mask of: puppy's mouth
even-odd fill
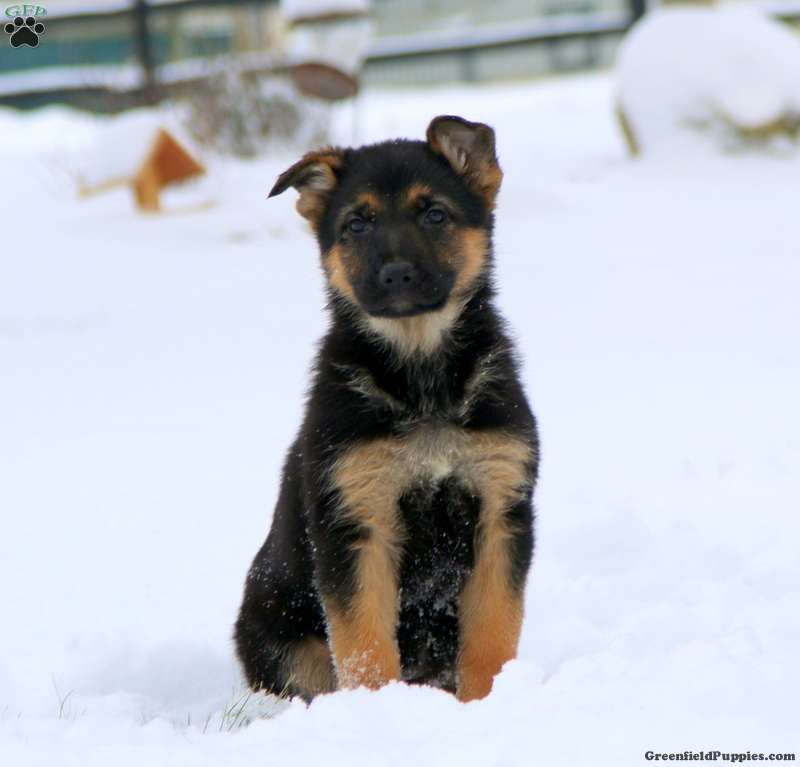
[[[436,311],[442,308],[445,304],[447,300],[447,296],[442,296],[430,302],[423,302],[408,300],[396,299],[383,305],[377,306],[362,307],[370,316],[386,318],[402,318],[415,316]]]
[[[441,273],[434,278],[417,275],[417,284],[412,286],[398,285],[388,281],[389,288],[385,285],[375,285],[374,282],[363,285],[361,290],[355,289],[359,300],[360,308],[372,317],[396,319],[410,317],[435,312],[443,308],[449,299],[455,280],[455,275],[450,273]]]

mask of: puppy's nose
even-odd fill
[[[388,291],[393,292],[413,286],[416,281],[416,271],[410,263],[406,262],[393,262],[384,265],[380,270],[378,277],[379,282],[382,287]]]

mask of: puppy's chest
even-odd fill
[[[457,485],[471,490],[476,495],[478,491],[473,482],[475,465],[481,458],[479,443],[481,436],[449,420],[421,418],[407,421],[400,435],[385,438],[387,469],[395,475],[394,492],[398,500],[403,493],[410,493],[421,503],[445,483],[449,489]]]
[[[399,575],[401,604],[406,607],[416,606],[435,613],[452,611],[454,602],[473,566],[475,531],[480,517],[481,499],[475,476],[475,439],[467,430],[452,424],[423,421],[397,440],[386,468],[398,478],[391,494],[394,499],[393,508],[388,509],[401,540],[400,570]]]
[[[400,579],[402,603],[408,605],[427,602],[430,609],[437,611],[448,610],[463,586],[464,580],[474,563],[474,540],[480,514],[480,499],[463,479],[453,474],[442,477],[426,476],[403,492],[397,502],[397,522],[402,531],[402,549]]]
[[[425,602],[433,610],[446,610],[473,565],[475,533],[479,524],[492,523],[524,492],[529,482],[528,468],[532,457],[531,446],[525,440],[499,430],[477,431],[437,421],[419,423],[408,431],[359,442],[346,449],[335,463],[332,477],[340,499],[338,513],[368,530],[373,537],[394,551],[401,566],[402,601],[404,605],[419,605]]]
[[[420,421],[413,427],[401,432],[355,443],[344,449],[332,467],[331,478],[341,497],[344,512],[366,523],[392,523],[400,497],[414,490],[434,492],[444,481],[455,483],[484,502],[499,498],[508,498],[525,485],[528,475],[527,468],[532,458],[531,444],[519,437],[497,430],[482,431],[469,429],[439,420]]]
[[[461,427],[437,421],[417,423],[414,427],[381,437],[357,442],[343,449],[332,468],[331,478],[342,499],[342,512],[368,524],[394,524],[398,503],[405,494],[416,490],[419,506],[426,493],[431,494],[446,478],[470,486],[477,453],[474,434]]]
[[[462,426],[467,423],[472,410],[494,377],[493,355],[486,355],[468,372],[462,369],[446,371],[432,367],[433,363],[385,377],[376,376],[367,369],[353,366],[340,367],[340,371],[345,375],[348,388],[359,398],[361,406],[387,423],[391,423],[396,431],[406,434],[429,432],[438,424],[448,424],[452,426]]]

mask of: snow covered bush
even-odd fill
[[[324,143],[326,118],[323,107],[303,98],[287,84],[275,81],[266,81],[251,74],[242,73],[233,68],[228,68],[211,77],[196,87],[189,99],[186,126],[196,140],[223,153],[243,157],[253,157],[261,153],[270,143],[279,145],[294,144],[308,145]]]
[[[666,7],[649,14],[635,26],[621,46],[618,59],[618,114],[629,148],[633,154],[650,150],[689,133],[704,133],[726,146],[763,141],[777,135],[797,136],[800,125],[800,36],[781,23],[748,6],[736,4],[722,7]]]

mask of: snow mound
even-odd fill
[[[715,8],[664,8],[650,14],[632,30],[620,49],[617,68],[619,106],[633,150],[648,150],[687,133],[703,132],[714,136],[763,137],[778,133],[795,132],[800,125],[800,38],[787,27],[747,5]]]

